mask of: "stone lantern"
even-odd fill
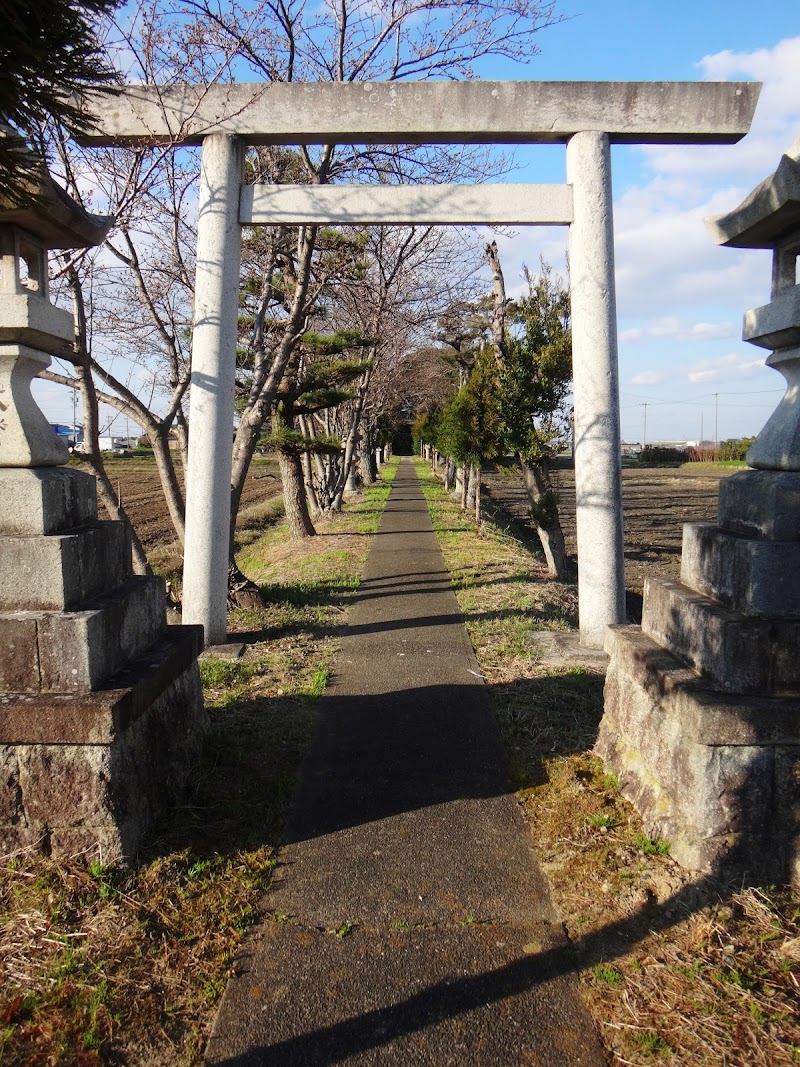
[[[622,792],[637,808],[649,833],[669,840],[673,856],[687,868],[717,875],[785,881],[800,885],[800,286],[796,268],[800,251],[800,139],[782,158],[777,169],[732,212],[706,221],[717,243],[731,247],[773,249],[772,302],[745,313],[743,339],[771,351],[766,362],[786,377],[787,392],[746,456],[750,468],[720,480],[717,522],[685,524],[679,582],[648,578],[645,584],[642,626],[609,626],[605,648],[610,654],[603,718],[595,751],[618,773]]]
[[[174,802],[190,766],[196,762],[206,724],[196,658],[203,644],[201,627],[167,626],[163,582],[158,577],[133,575],[127,524],[98,520],[95,479],[67,464],[69,454],[30,395],[31,380],[56,356],[74,360],[73,315],[49,303],[47,251],[95,246],[104,239],[110,220],[89,216],[56,185],[44,168],[24,207],[0,200],[0,852],[22,847],[110,862],[134,860],[146,830]]]

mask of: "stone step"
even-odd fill
[[[132,574],[130,537],[127,526],[120,522],[96,522],[67,533],[38,536],[14,536],[0,537],[0,611],[62,611],[78,608],[88,600],[127,581]]]
[[[634,625],[612,625],[607,628],[605,647],[611,658],[624,665],[626,673],[646,689],[654,707],[658,707],[673,720],[681,722],[681,729],[687,738],[701,745],[748,746],[800,746],[800,696],[763,696],[733,693],[719,690]]]
[[[173,808],[178,794],[195,767],[208,726],[196,657],[202,646],[202,627],[176,625],[96,692],[81,694],[0,694],[0,815],[0,853],[19,848],[43,848],[54,857],[82,856],[106,863],[134,863],[146,830]]]
[[[775,541],[748,537],[705,522],[684,524],[680,580],[682,584],[743,614],[786,619],[800,619],[800,541]]]
[[[719,485],[719,501],[718,524],[725,529],[746,536],[781,541],[800,541],[800,472],[744,470],[722,479]]]
[[[724,691],[738,693],[800,693],[800,622],[749,616],[733,610],[674,581],[650,578],[645,583],[642,629],[644,633],[704,676],[713,685]]]
[[[166,628],[164,583],[159,577],[132,577],[125,585],[86,604],[79,610],[68,612],[14,612],[0,615],[0,691],[12,693],[80,693],[98,689],[111,675],[154,643]]]
[[[97,521],[96,483],[93,476],[67,467],[43,468],[7,468],[0,471],[0,536],[34,536],[65,532]]]
[[[800,878],[800,863],[795,840],[800,804],[797,764],[800,741],[800,697],[742,696],[717,690],[636,626],[609,626],[605,646],[611,657],[605,685],[605,710],[594,752],[618,773],[622,793],[640,812],[648,834],[669,840],[671,855],[685,867],[725,878],[734,873],[787,881]]]

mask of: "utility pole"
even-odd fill
[[[717,392],[713,394],[715,399],[715,433],[714,438],[715,450],[717,450],[719,446],[718,429],[718,401],[719,393]]]
[[[701,418],[700,435],[699,446],[701,450],[703,446],[704,432],[704,414],[705,413],[701,412]]]
[[[642,449],[646,448],[647,438],[647,411],[648,403],[643,403],[644,415],[643,440],[642,445]]]

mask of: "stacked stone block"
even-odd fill
[[[764,498],[776,493],[786,502],[800,490],[800,475],[746,471],[721,480],[718,524],[686,524],[680,582],[649,578],[645,585],[642,625],[609,627],[606,648],[610,655],[605,694],[605,710],[595,751],[618,773],[623,794],[635,804],[650,834],[668,840],[674,857],[688,868],[707,873],[800,881],[797,832],[800,798],[800,508],[791,521],[783,504],[780,523],[763,523]]]
[[[128,530],[122,523],[98,521],[94,477],[63,468],[0,469],[0,764],[3,786],[0,807],[0,850],[29,845],[57,854],[87,853],[104,861],[133,861],[147,827],[170,806],[198,758],[205,725],[196,656],[202,645],[201,628],[166,626],[163,583],[159,578],[133,575]]]

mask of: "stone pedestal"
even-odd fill
[[[95,478],[67,468],[0,468],[0,842],[0,851],[31,845],[54,854],[73,855],[79,852],[106,862],[133,862],[146,829],[169,808],[198,759],[206,724],[196,657],[202,647],[202,627],[167,627],[163,586],[160,579],[133,575],[127,529],[120,523],[97,521]]]
[[[649,579],[645,586],[642,627],[611,626],[605,646],[611,657],[606,681],[605,708],[596,751],[617,773],[623,794],[637,806],[649,834],[670,841],[672,855],[686,867],[707,873],[800,882],[800,506],[800,474],[748,470],[720,482],[718,525],[690,524],[685,527],[680,583]]]

